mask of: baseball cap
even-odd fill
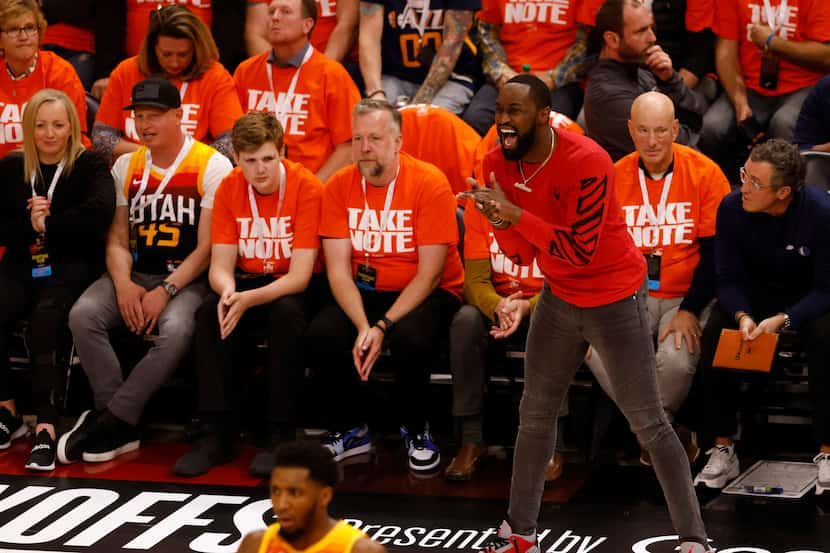
[[[169,81],[162,78],[148,78],[137,83],[132,90],[132,102],[123,108],[125,110],[132,110],[139,106],[149,106],[164,109],[175,109],[181,107],[181,100],[179,90]]]

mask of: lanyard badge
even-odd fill
[[[44,278],[52,275],[52,270],[49,253],[46,244],[45,233],[39,233],[35,241],[30,247],[30,252],[32,264],[32,278]]]

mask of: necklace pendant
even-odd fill
[[[527,182],[518,182],[518,181],[514,183],[514,187],[517,189],[527,192],[533,192],[533,190],[528,187],[526,183]]]

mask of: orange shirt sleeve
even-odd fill
[[[484,225],[486,224],[484,217],[471,203],[471,200],[467,200],[467,204],[465,208],[464,217],[465,234],[464,239],[464,254],[465,260],[478,260],[485,259],[489,260],[490,256],[488,245],[488,232]]]
[[[96,121],[100,122],[110,127],[124,131],[123,126],[124,118],[123,107],[129,104],[129,100],[125,102],[123,100],[131,95],[131,87],[127,89],[128,84],[126,80],[129,73],[129,63],[135,63],[134,58],[130,58],[117,66],[110,75],[108,84],[101,101],[96,117]]]
[[[713,26],[716,7],[714,0],[687,0],[685,18],[685,24],[688,31],[693,32],[698,32]],[[725,3],[725,0],[720,1]]]
[[[477,16],[480,20],[491,24],[498,25],[502,24],[501,7],[499,0],[482,0],[482,7]]]
[[[297,178],[301,180],[294,226],[294,236],[293,249],[320,249],[319,227],[321,215],[323,187],[319,180],[309,171],[298,165]]]
[[[219,185],[215,195],[211,221],[211,243],[216,244],[229,244],[234,245],[238,243],[239,238],[236,214],[240,213],[238,194],[234,194],[239,184],[239,169],[235,169],[224,178]]]
[[[595,26],[596,16],[597,12],[604,2],[604,0],[582,0],[577,11],[577,23],[591,27]]]
[[[348,226],[347,211],[345,200],[346,191],[350,183],[351,171],[341,170],[331,177],[323,188],[321,212],[319,227],[319,233],[320,237],[337,238],[350,238]]]
[[[803,28],[803,34],[807,39],[822,42],[826,42],[830,41],[830,8],[827,7],[826,0],[814,0],[809,5],[805,2],[804,6],[800,8],[799,27]]]
[[[731,40],[739,40],[741,37],[739,11],[738,2],[742,0],[721,0],[715,3],[715,16],[712,28],[716,35],[724,39]]]
[[[233,78],[220,63],[216,62],[209,72],[211,79],[205,83],[209,85],[209,92],[212,96],[209,117],[209,128],[210,134],[214,139],[231,130],[234,123],[243,113]],[[203,78],[207,80],[208,73]]]
[[[351,140],[352,135],[351,122],[351,115],[355,104],[359,102],[361,98],[359,91],[346,70],[338,63],[334,62],[336,67],[332,72],[332,81],[326,88],[326,99],[327,122],[331,130],[332,143],[336,146]]]
[[[452,243],[458,241],[458,231],[455,214],[457,204],[446,176],[439,170],[433,166],[429,166],[429,171],[419,175],[411,175],[428,180],[418,206],[415,226],[416,242],[419,246]],[[401,187],[407,187],[406,183],[401,183]]]

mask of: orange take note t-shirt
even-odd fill
[[[639,154],[634,152],[622,158],[615,163],[616,183],[616,194],[630,235],[643,254],[661,253],[659,289],[648,292],[659,299],[683,297],[691,285],[693,275],[700,258],[698,238],[714,237],[717,211],[721,201],[730,191],[729,182],[716,164],[704,155],[683,145],[673,144],[674,156],[672,177],[664,211],[661,216],[658,207],[666,177],[653,181],[646,172],[644,175],[650,206],[658,218],[657,224],[647,215],[639,180]]]
[[[463,269],[457,248],[458,234],[456,219],[456,201],[446,178],[441,171],[431,164],[418,160],[405,153],[401,153],[399,171],[388,215],[381,220],[388,187],[377,187],[367,184],[365,197],[361,185],[362,177],[354,165],[343,168],[332,176],[325,185],[321,220],[319,232],[322,238],[350,238],[352,243],[352,272],[357,275],[358,264],[368,263],[376,272],[376,289],[380,291],[402,291],[414,277],[418,269],[418,246],[444,244],[448,246],[446,261],[439,287],[461,298],[464,278]]]
[[[148,30],[150,13],[158,7],[175,4],[184,6],[190,10],[210,28],[212,21],[212,0],[124,0],[127,4],[126,19],[125,51],[127,56],[134,56],[138,54],[142,42]],[[121,0],[106,0],[110,1],[123,1]]]
[[[529,64],[531,72],[546,71],[556,67],[574,43],[576,37],[578,0],[570,0],[554,2],[540,2],[533,0],[482,0],[482,8],[477,17],[485,22],[500,26],[499,39],[504,47],[508,65],[515,71],[521,71],[524,64]]]
[[[475,150],[481,139],[477,132],[459,117],[444,108],[428,105],[409,105],[400,110],[402,118],[402,150],[421,160],[434,164],[446,175],[454,192],[462,192],[469,188],[466,179],[472,176]]]
[[[275,113],[283,127],[287,158],[300,163],[316,174],[337,146],[351,140],[351,115],[353,107],[360,99],[360,95],[350,76],[341,64],[314,50],[307,62],[298,67],[271,65],[273,82],[269,83],[266,66],[271,52],[266,52],[248,59],[240,64],[233,75],[243,112],[268,111]],[[289,96],[290,83],[299,70],[295,88]]]
[[[504,297],[508,296],[518,291],[522,291],[523,297],[528,298],[538,293],[542,287],[544,277],[536,262],[535,257],[530,265],[519,265],[513,262],[501,249],[495,237],[492,227],[483,214],[469,204],[464,212],[465,233],[464,238],[464,254],[466,260],[489,259],[491,263],[491,280],[497,293]]]
[[[259,218],[254,222],[248,189],[249,185],[242,172],[238,167],[223,179],[216,193],[212,215],[212,243],[238,245],[237,268],[244,273],[257,274],[268,274],[278,277],[288,273],[292,252],[296,249],[319,249],[320,243],[318,232],[322,194],[322,185],[314,174],[298,164],[287,160],[282,160],[285,173],[285,191],[282,205],[278,212],[279,196],[278,190],[268,196],[253,191]],[[315,271],[321,270],[317,261]]]
[[[23,138],[22,118],[24,109],[27,103],[35,93],[45,88],[57,89],[65,92],[76,108],[79,117],[82,133],[86,135],[87,130],[86,117],[86,100],[84,88],[75,70],[69,63],[52,52],[40,50],[34,72],[22,79],[13,82],[5,68],[5,58],[0,58],[0,157],[22,146]],[[84,135],[83,140],[87,148],[91,145]]]
[[[186,86],[182,104],[182,130],[202,142],[209,143],[223,133],[231,130],[234,122],[242,113],[231,76],[219,62],[215,62],[206,73],[197,79],[185,82],[177,80],[171,81],[181,91]],[[147,77],[140,72],[136,56],[119,63],[110,76],[109,82],[95,120],[121,131],[124,139],[134,143],[139,143],[132,111],[122,109],[131,102],[132,87]]]
[[[760,73],[762,52],[750,39],[750,29],[753,24],[766,24],[773,28],[776,36],[793,41],[810,41],[825,42],[830,41],[830,11],[826,0],[767,0],[771,9],[768,14],[763,0],[721,0],[716,3],[717,11],[713,24],[713,30],[720,38],[738,41],[740,66],[746,86],[764,96],[783,95],[814,84],[825,74],[801,67],[783,57],[779,59],[778,87],[774,91],[760,87]],[[782,10],[782,4],[786,4],[786,10]],[[771,15],[773,22],[769,21]]]

